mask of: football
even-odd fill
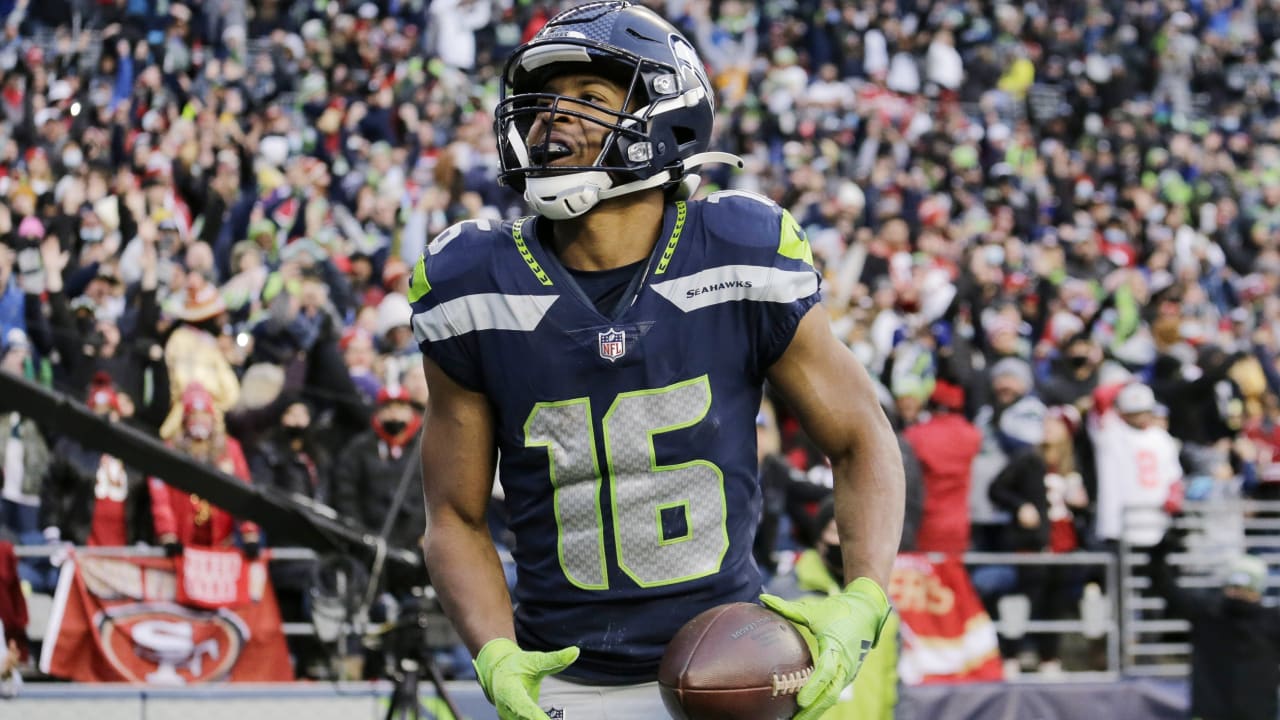
[[[667,645],[659,670],[659,683],[663,700],[672,717],[684,720],[780,720],[792,717],[797,710],[796,695],[813,670],[811,655],[803,636],[784,618],[761,606],[748,603],[730,603],[706,610],[686,623]]]

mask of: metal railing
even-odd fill
[[[1266,561],[1273,574],[1280,563],[1280,501],[1223,500],[1187,502],[1181,515],[1169,524],[1184,536],[1183,549],[1169,555],[1167,562],[1176,573],[1178,586],[1187,589],[1208,589],[1220,587],[1223,562],[1242,552],[1253,553]],[[1121,674],[1132,677],[1184,677],[1189,671],[1190,644],[1189,639],[1190,624],[1184,619],[1168,616],[1165,601],[1154,592],[1146,572],[1149,562],[1149,555],[1121,540],[1118,557],[1122,591],[1118,593],[1121,631]],[[1126,528],[1134,527],[1133,513],[1126,513]],[[1264,597],[1264,602],[1271,604],[1273,599]]]
[[[1101,597],[1103,617],[1095,621],[1084,618],[1053,620],[1034,617],[1011,624],[1007,618],[996,619],[997,631],[1004,637],[1016,639],[1031,634],[1079,635],[1089,638],[1106,636],[1106,667],[1100,670],[1066,672],[1062,679],[1093,681],[1117,677],[1121,673],[1123,652],[1120,615],[1115,593],[1106,593]],[[1069,553],[1016,553],[970,552],[963,555],[962,560],[968,568],[985,566],[1088,567],[1101,568],[1106,587],[1113,588],[1119,584],[1120,570],[1116,556],[1110,553],[1078,551]]]
[[[1092,681],[1125,677],[1184,677],[1189,669],[1189,625],[1184,619],[1166,616],[1164,601],[1154,594],[1144,571],[1149,557],[1121,543],[1119,552],[1023,553],[968,552],[962,555],[962,562],[970,569],[993,566],[1095,568],[1103,583],[1101,618],[1049,619],[1029,616],[1011,624],[1005,617],[995,619],[998,632],[1008,639],[1037,634],[1075,635],[1091,639],[1105,638],[1105,668],[1082,671],[1066,671],[1059,681]],[[1185,588],[1213,588],[1221,584],[1217,573],[1225,557],[1246,550],[1264,558],[1273,566],[1280,565],[1280,502],[1239,502],[1189,503],[1173,525],[1186,534],[1186,548],[1169,556],[1169,564],[1178,570],[1178,584]],[[114,548],[77,548],[76,553],[92,555],[127,555],[135,557],[162,557],[162,549],[140,546]],[[320,557],[308,548],[272,548],[271,562],[312,563]],[[60,545],[17,546],[18,558],[52,557],[64,550]],[[300,636],[316,634],[310,622],[285,622],[283,631],[288,635]],[[1217,521],[1225,517],[1234,521],[1239,531],[1227,536],[1215,535]]]
[[[1106,667],[1099,671],[1069,673],[1064,679],[1093,681],[1118,677],[1122,658],[1120,625],[1114,603],[1109,602],[1105,615],[1100,625],[1092,627],[1083,619],[1052,620],[1033,617],[1018,623],[1017,635],[1047,633],[1064,635],[1073,634],[1089,637],[1106,636]],[[969,568],[988,566],[1069,566],[1102,568],[1108,587],[1114,587],[1118,581],[1118,564],[1114,555],[1107,553],[1079,552],[1066,554],[1006,553],[969,552],[962,556],[962,562]],[[163,557],[163,549],[142,546],[112,548],[92,547],[76,548],[77,554],[98,556]],[[272,548],[270,562],[316,562],[320,557],[309,548]],[[19,558],[51,558],[66,550],[58,545],[18,546],[15,552]],[[311,622],[284,622],[283,627],[284,634],[294,636],[308,636],[316,634]],[[997,622],[997,628],[1007,632],[1009,624]],[[38,636],[43,628],[32,628]],[[931,555],[931,559],[939,560],[943,557]]]

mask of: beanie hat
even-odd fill
[[[1224,587],[1236,587],[1260,593],[1264,591],[1267,583],[1268,569],[1266,562],[1257,556],[1249,555],[1239,555],[1229,562],[1223,583]]]
[[[990,376],[992,380],[1001,377],[1012,377],[1020,381],[1026,389],[1030,390],[1033,385],[1033,376],[1030,364],[1024,360],[1016,357],[1006,357],[992,365]]]
[[[191,382],[184,390],[181,397],[184,417],[195,412],[206,412],[211,413],[215,412],[213,398],[200,382]]]
[[[929,399],[934,405],[954,411],[964,410],[965,392],[960,386],[944,381],[938,380]]]
[[[384,297],[377,310],[376,329],[379,337],[384,337],[395,328],[411,326],[413,310],[406,297],[398,293],[390,293]]]

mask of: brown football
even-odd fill
[[[659,670],[659,684],[664,702],[672,717],[684,720],[780,720],[791,718],[797,710],[796,694],[812,672],[812,659],[804,638],[788,621],[764,607],[748,603],[730,603],[706,610],[684,625],[667,646]]]

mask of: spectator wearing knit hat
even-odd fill
[[[1195,590],[1179,587],[1176,570],[1168,563],[1168,555],[1181,549],[1174,534],[1170,532],[1150,553],[1152,584],[1154,591],[1165,599],[1171,614],[1191,622],[1191,700],[1188,716],[1208,720],[1270,720],[1277,715],[1277,690],[1280,682],[1280,613],[1261,602],[1268,583],[1269,567],[1261,557],[1240,554],[1223,563],[1217,577],[1221,587]]]
[[[246,521],[237,522],[225,511],[197,495],[184,492],[165,483],[163,479],[152,477],[149,482],[156,539],[170,556],[178,555],[188,546],[223,548],[231,546],[238,538],[247,556],[256,558],[259,548],[260,536],[256,524]],[[189,455],[195,460],[246,482],[250,482],[249,468],[238,440],[226,435],[223,417],[213,397],[198,381],[193,381],[182,393],[179,406],[178,428],[170,442],[175,448]]]
[[[989,369],[988,403],[979,408],[972,421],[982,436],[981,449],[973,461],[969,504],[975,549],[986,551],[1005,550],[1006,528],[1012,516],[1003,509],[993,505],[988,493],[991,483],[1005,468],[1011,457],[1034,444],[1018,433],[1024,419],[1030,417],[1038,420],[1043,413],[1043,405],[1032,393],[1034,387],[1031,366],[1024,360],[1007,356]]]

